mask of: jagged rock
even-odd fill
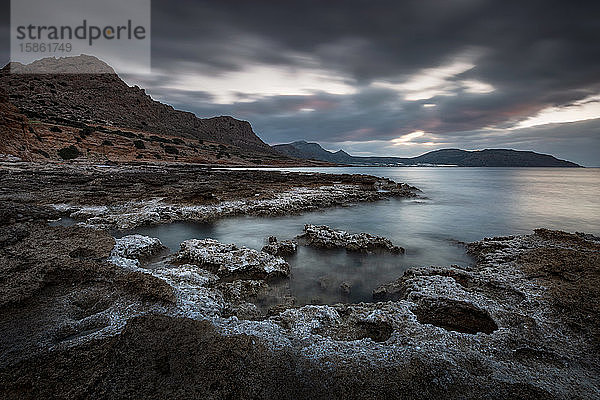
[[[269,279],[285,277],[289,276],[290,270],[289,266],[285,260],[267,253],[243,247],[240,248],[233,244],[224,244],[212,239],[192,239],[181,243],[181,248],[176,256],[178,260],[193,263],[197,263],[201,266],[214,270],[219,277],[229,279]]]
[[[195,265],[187,264],[183,264],[178,266],[169,266],[153,270],[142,270],[147,274],[154,276],[163,280],[171,286],[177,298],[177,304],[178,308],[183,315],[194,318],[203,318],[220,316],[226,308],[227,304],[222,292],[212,287],[219,279],[217,276]]]
[[[137,234],[133,235],[128,235],[115,240],[115,245],[110,255],[125,257],[126,258],[140,259],[152,257],[166,248],[158,238],[153,238]]]
[[[135,234],[137,235],[129,235],[115,240],[115,245],[111,252],[109,260],[112,263],[123,268],[134,269],[140,266],[140,261],[145,260],[157,254],[166,249],[159,239]]]
[[[297,237],[304,240],[307,245],[319,248],[326,248],[330,249],[337,248],[344,248],[349,251],[353,251],[369,253],[377,251],[387,251],[393,254],[404,254],[404,248],[392,244],[390,240],[383,237],[365,233],[352,234],[342,230],[335,230],[327,226],[318,226],[306,224],[304,228],[304,233]]]
[[[345,281],[340,284],[340,289],[342,293],[347,295],[350,294],[352,286],[352,283],[347,281]]]
[[[276,237],[272,236],[268,238],[268,244],[263,247],[261,251],[277,256],[287,256],[295,254],[297,251],[297,242],[293,240],[288,240],[278,241]]]

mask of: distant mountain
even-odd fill
[[[285,155],[296,158],[303,159],[310,159],[338,163],[351,163],[356,158],[341,150],[335,152],[331,152],[324,149],[317,143],[309,143],[305,141],[297,141],[290,144],[285,144],[272,146],[274,149]]]
[[[317,143],[309,143],[305,141],[298,141],[288,144],[273,145],[274,149],[287,156],[303,159],[310,159],[340,164],[363,165],[402,165],[406,166],[423,165],[450,165],[466,167],[580,167],[579,165],[568,161],[558,159],[550,155],[542,154],[529,151],[520,151],[505,149],[489,149],[477,151],[469,151],[457,149],[445,149],[430,152],[417,157],[408,158],[392,157],[358,157],[352,156],[342,150],[335,152],[325,150]]]
[[[202,119],[191,113],[177,110],[170,106],[154,100],[142,89],[136,86],[130,87],[118,76],[110,66],[95,57],[82,55],[74,57],[42,59],[28,65],[17,63],[11,63],[0,70],[0,88],[7,94],[9,101],[13,104],[25,115],[33,120],[38,120],[66,125],[83,123],[110,126],[184,138],[209,141],[236,146],[244,150],[273,154],[272,149],[259,138],[253,131],[250,123],[225,116]],[[71,72],[86,70],[94,73],[79,74],[75,73],[63,74],[55,73],[64,70]],[[43,70],[44,74],[30,73]]]

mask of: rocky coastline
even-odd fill
[[[82,225],[102,229],[127,229],[145,225],[160,224],[178,221],[195,221],[204,222],[237,215],[250,215],[271,216],[299,213],[322,208],[345,206],[391,198],[412,198],[420,195],[419,189],[385,179],[362,175],[345,175],[309,173],[282,173],[278,171],[240,170],[229,170],[182,164],[98,165],[11,163],[0,163],[1,200],[8,213],[15,207],[24,209],[12,217],[15,222],[28,221],[27,212],[28,207],[44,208],[45,216],[70,217]]]
[[[383,179],[359,175],[289,174],[272,171],[228,171],[186,166],[122,166],[6,164],[0,168],[0,309],[0,392],[3,398],[116,398],[139,397],[166,398],[423,398],[548,398],[600,398],[600,237],[539,229],[529,235],[485,239],[466,245],[475,262],[472,266],[432,266],[412,268],[397,279],[374,290],[372,303],[300,306],[276,281],[291,273],[283,255],[293,253],[302,242],[269,240],[262,252],[212,240],[187,240],[176,254],[161,256],[165,249],[158,239],[134,235],[115,240],[107,230],[184,220],[210,220],[239,214],[278,215],[369,201],[419,196],[418,189]],[[386,238],[309,226],[317,245],[342,247],[352,251],[402,251]],[[77,220],[74,226],[49,226],[47,221],[63,217]],[[161,263],[148,263],[159,256]]]

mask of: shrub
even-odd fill
[[[132,139],[137,137],[135,133],[126,131],[116,130],[117,131],[113,131],[112,133],[120,136],[130,138]]]
[[[61,130],[60,128],[56,126],[52,126],[50,129],[51,132],[61,133],[62,132],[62,128]]]
[[[149,137],[150,142],[151,141],[155,141],[161,143],[172,143],[172,141],[168,139],[163,138],[158,136],[153,135]]]
[[[171,154],[179,154],[179,153],[178,149],[172,146],[165,146],[164,149],[166,153]]]
[[[74,159],[80,156],[81,154],[77,148],[72,145],[67,147],[63,148],[58,151],[58,155],[63,159],[65,160],[69,160]]]
[[[84,138],[88,135],[92,134],[94,131],[95,133],[95,129],[89,126],[84,126],[79,132],[80,137]]]
[[[146,148],[144,142],[141,140],[136,140],[133,142],[135,147],[138,149],[144,149]]]
[[[104,140],[102,143],[103,146],[112,146],[114,145],[113,142],[112,142],[109,140]]]

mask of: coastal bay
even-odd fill
[[[63,377],[70,376],[68,399],[89,391],[120,397],[132,394],[133,380],[146,395],[208,390],[222,397],[261,390],[262,396],[291,396],[295,393],[320,399],[333,389],[360,398],[391,396],[401,381],[406,394],[413,397],[442,395],[449,389],[478,398],[486,391],[496,397],[521,395],[556,399],[577,392],[583,397],[597,395],[597,297],[599,238],[590,234],[571,234],[550,230],[471,241],[468,229],[430,235],[411,224],[410,213],[427,226],[417,210],[438,207],[457,199],[444,199],[430,182],[426,190],[386,178],[355,174],[357,170],[302,171],[232,171],[173,165],[42,165],[13,163],[2,166],[2,321],[4,355],[0,363],[3,392],[15,397],[25,389],[29,396],[60,392]],[[289,283],[305,261],[292,262],[303,251],[312,251],[312,262],[322,271],[332,260],[319,264],[320,251],[332,251],[346,260],[362,258],[360,281],[368,277],[368,266],[387,256],[400,265],[373,288],[369,302],[335,299],[329,305],[296,299]],[[308,221],[333,227],[324,233],[350,242],[330,242],[347,249],[311,250],[299,237]],[[358,231],[384,236],[407,250],[405,254],[364,253],[354,244]],[[299,241],[296,256],[274,256],[260,250],[274,234],[280,240]],[[143,358],[154,367],[135,373],[130,360]],[[201,231],[217,240],[191,242],[180,250],[175,243],[200,238]],[[423,251],[436,256],[410,266],[408,260]],[[196,231],[187,225],[152,236],[164,226],[199,223]],[[333,283],[334,291],[356,290],[358,286]],[[41,368],[43,379],[32,383]],[[389,170],[380,169],[380,176],[391,175]],[[78,360],[85,353],[85,369]],[[495,374],[480,373],[493,367]],[[246,360],[241,374],[240,357]],[[270,272],[283,271],[277,279]],[[377,236],[363,237],[381,242]]]

